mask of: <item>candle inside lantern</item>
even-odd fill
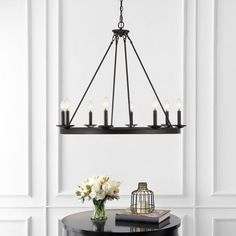
[[[60,105],[61,109],[61,125],[69,125],[70,121],[70,113],[69,111],[70,107],[70,103],[69,99],[66,99],[62,101]]]
[[[93,125],[93,116],[92,112],[93,108],[93,104],[92,101],[89,101],[88,107],[89,113],[89,124],[90,126]]]
[[[154,98],[153,101],[152,105],[153,107],[153,126],[157,126],[157,112],[158,102],[156,98]]]
[[[148,204],[147,201],[142,201],[142,199],[139,203],[138,201],[137,213],[147,213],[148,208]]]
[[[108,126],[108,112],[109,102],[107,97],[105,97],[104,100],[103,104],[104,108],[104,126]]]
[[[168,127],[169,125],[169,111],[170,105],[169,107],[169,103],[166,99],[165,108],[165,115],[166,113],[165,118],[165,122]]]
[[[132,103],[130,105],[130,126],[133,126],[133,113],[134,107]]]
[[[177,125],[179,126],[183,125],[180,123],[182,123],[181,118],[181,111],[182,103],[181,99],[178,99],[177,102]]]

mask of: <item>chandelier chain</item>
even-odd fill
[[[123,13],[123,0],[120,0],[120,17],[118,25],[119,29],[123,29],[124,28]]]

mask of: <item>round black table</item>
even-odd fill
[[[122,210],[106,210],[107,214],[107,220],[100,222],[91,220],[92,211],[82,212],[70,215],[62,219],[63,224],[65,232],[65,236],[90,236],[101,235],[99,236],[106,235],[134,235],[134,234],[146,236],[178,236],[178,229],[181,223],[181,221],[179,217],[171,215],[169,223],[165,226],[159,226],[156,224],[139,223],[115,221],[115,214]]]

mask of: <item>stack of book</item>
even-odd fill
[[[170,222],[170,210],[165,210],[157,209],[150,213],[146,214],[140,213],[139,214],[133,213],[129,210],[121,211],[123,212],[116,213],[116,221],[125,222],[136,222],[145,223],[156,224],[160,226],[160,228],[165,226],[169,224]]]

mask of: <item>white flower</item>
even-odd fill
[[[111,184],[110,186],[110,181],[106,181],[102,186],[102,188],[106,195],[109,195],[110,194]]]
[[[77,197],[83,201],[87,199],[88,200],[94,199],[99,200],[104,200],[108,199],[109,200],[118,199],[119,197],[119,192],[120,182],[110,180],[108,176],[94,176],[96,177],[91,177],[84,181],[79,187],[79,191],[76,192]]]
[[[106,195],[104,191],[103,190],[99,190],[101,191],[98,191],[95,198],[98,200],[102,200],[105,199]]]
[[[110,187],[110,192],[109,193],[111,197],[118,197],[119,190],[120,184],[119,182],[115,181],[110,181],[111,189]]]

